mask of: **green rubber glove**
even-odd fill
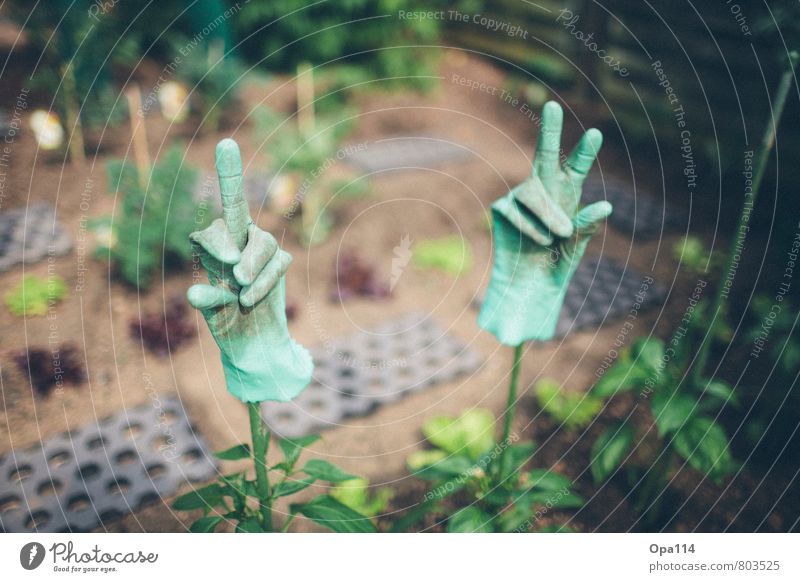
[[[544,105],[536,155],[531,176],[493,204],[492,209],[495,252],[492,276],[478,320],[479,326],[495,335],[502,344],[515,346],[529,340],[548,340],[553,337],[567,288],[592,235],[613,210],[607,201],[596,202],[578,211],[582,185],[602,143],[602,134],[596,129],[588,129],[562,167],[560,160],[560,146],[563,112],[559,104],[551,101]]]
[[[225,138],[216,147],[216,167],[219,176],[224,218],[215,220],[208,228],[190,235],[192,243],[208,273],[210,284],[196,284],[188,290],[187,297],[191,305],[201,311],[220,350],[228,391],[243,402],[288,401],[297,396],[310,382],[313,366],[310,353],[289,336],[285,311],[285,273],[292,259],[288,253],[280,249],[274,237],[253,224],[243,192],[241,156],[236,142]]]

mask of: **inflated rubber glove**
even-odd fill
[[[228,391],[243,402],[288,401],[297,396],[310,382],[313,366],[310,353],[289,336],[285,311],[285,274],[292,259],[288,253],[280,249],[275,238],[252,223],[242,185],[242,164],[238,146],[232,139],[224,139],[216,147],[216,166],[219,177],[224,219],[216,219],[208,228],[191,234],[190,239],[208,273],[210,284],[196,284],[188,290],[187,297],[192,306],[201,311],[220,350]]]
[[[589,129],[583,136],[562,167],[560,159],[560,144],[563,115],[560,105],[551,101],[544,105],[536,155],[531,176],[493,204],[492,211],[495,253],[491,279],[478,319],[479,326],[495,335],[502,344],[516,346],[528,340],[548,340],[553,337],[568,286],[592,235],[611,212],[612,206],[606,201],[596,202],[578,211],[582,185],[602,143],[602,134],[597,129]]]

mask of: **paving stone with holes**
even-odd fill
[[[664,200],[658,200],[654,194],[637,187],[635,192],[631,182],[607,175],[601,176],[597,173],[591,173],[583,186],[582,203],[586,204],[601,200],[608,200],[615,208],[608,220],[611,225],[622,232],[631,233],[640,238],[652,238],[660,236],[662,232],[686,230],[688,222],[688,213],[674,207],[675,202],[668,202]]]
[[[0,530],[7,532],[44,532],[87,531],[108,524],[124,515],[160,498],[172,495],[185,483],[206,481],[217,471],[205,442],[192,427],[177,398],[169,395],[160,399],[160,408],[150,404],[119,412],[114,416],[72,432],[58,435],[29,450],[10,452],[0,459]]]
[[[389,322],[372,331],[355,334],[332,342],[327,347],[311,349],[315,364],[314,380],[294,401],[286,403],[265,403],[262,408],[264,419],[275,433],[284,437],[297,437],[336,425],[347,416],[362,416],[377,406],[393,402],[412,392],[471,373],[481,365],[481,357],[447,334],[425,314],[412,314]]]
[[[72,249],[72,241],[65,228],[56,220],[54,207],[46,203],[36,203],[24,208],[13,209],[0,213],[0,273],[21,262],[32,263],[41,260],[51,254],[57,256],[67,254]]]
[[[388,170],[403,169],[433,168],[447,162],[458,161],[466,161],[470,156],[470,149],[447,139],[427,136],[409,136],[407,137],[391,137],[369,142],[365,148],[345,148],[346,153],[345,161],[366,173],[378,172]]]
[[[640,306],[639,311],[660,304],[665,300],[665,294],[662,288],[654,283],[651,278],[605,257],[587,257],[581,264],[576,271],[566,295],[556,332],[558,337],[562,337],[571,331],[597,327],[608,321],[624,317],[637,302]]]

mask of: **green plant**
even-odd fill
[[[346,506],[367,517],[374,518],[385,511],[394,494],[390,488],[379,488],[374,493],[370,491],[370,481],[364,478],[354,478],[337,484],[330,493],[332,497]]]
[[[115,160],[108,163],[107,168],[111,193],[121,198],[120,207],[113,222],[111,240],[117,240],[107,251],[123,280],[138,287],[147,288],[162,265],[170,266],[175,259],[187,262],[192,258],[192,249],[187,239],[191,232],[207,223],[208,211],[198,211],[193,196],[193,189],[197,176],[197,171],[186,163],[181,148],[176,145],[168,150],[146,177],[142,177],[136,166],[125,160]]]
[[[243,6],[234,23],[239,38],[243,39],[241,49],[253,61],[264,64],[272,70],[292,71],[305,60],[317,65],[333,62],[337,65],[346,64],[350,68],[357,67],[384,86],[391,84],[427,88],[433,83],[434,52],[427,46],[435,43],[439,33],[440,22],[433,19],[399,20],[397,11],[414,11],[414,7],[398,0],[348,0],[345,6],[326,1],[308,4],[302,0],[284,0],[280,2],[251,2]],[[432,4],[428,2],[424,9],[446,8],[446,4],[437,0]]]
[[[752,302],[752,319],[739,342],[751,351],[749,357],[754,361],[764,357],[768,363],[766,377],[757,382],[750,381],[744,389],[749,401],[754,402],[744,424],[745,436],[751,445],[759,447],[770,455],[757,455],[762,460],[773,459],[783,451],[796,435],[796,425],[795,412],[800,405],[800,395],[795,385],[795,377],[800,366],[800,338],[797,333],[798,311],[793,303],[782,291],[787,288],[782,286],[776,296],[759,295]]]
[[[54,275],[43,278],[33,275],[25,275],[18,285],[5,294],[5,303],[12,314],[19,316],[46,316],[49,308],[59,303],[67,294],[66,284],[60,276]]]
[[[32,7],[27,4],[10,7],[10,15],[25,31],[28,43],[38,51],[42,61],[33,74],[33,84],[46,90],[57,89],[53,99],[70,137],[69,145],[71,160],[81,162],[85,159],[83,128],[102,128],[109,124],[119,123],[125,119],[125,99],[120,99],[112,83],[111,65],[134,62],[138,44],[137,31],[126,28],[128,24],[113,3],[105,3],[102,18],[92,11],[100,4],[87,0],[73,2],[66,0],[54,0],[53,5]]]
[[[413,453],[407,459],[407,466],[414,476],[430,482],[430,487],[421,503],[394,524],[393,531],[404,531],[430,515],[446,517],[448,532],[519,532],[534,529],[537,521],[547,510],[581,507],[583,500],[570,490],[571,480],[548,469],[523,468],[533,456],[536,448],[534,442],[518,442],[516,435],[508,434],[499,443],[494,438],[495,418],[489,410],[472,409],[455,418],[444,416],[436,417],[423,424],[423,433],[434,448]]]
[[[176,79],[189,87],[191,104],[202,116],[202,127],[204,131],[212,132],[218,129],[222,115],[238,102],[239,91],[244,69],[235,58],[225,55],[223,40],[217,39],[216,41],[187,51],[188,42],[179,40],[182,57],[176,71]]]
[[[254,224],[243,193],[241,156],[237,142],[225,138],[216,147],[216,161],[224,217],[188,237],[208,273],[209,284],[196,283],[187,291],[187,300],[202,314],[219,349],[228,392],[247,406],[252,447],[244,442],[219,453],[219,459],[234,461],[250,459],[253,464],[252,477],[243,472],[224,476],[217,482],[179,497],[173,506],[180,510],[202,509],[205,515],[193,523],[192,531],[211,532],[223,521],[234,522],[236,532],[286,532],[298,514],[338,532],[369,532],[375,529],[370,520],[329,495],[320,495],[307,502],[292,503],[289,507],[289,514],[282,524],[276,524],[273,507],[276,500],[299,493],[316,482],[342,483],[356,478],[325,460],[313,459],[297,468],[301,451],[318,440],[317,436],[278,440],[283,458],[273,465],[269,461],[270,432],[261,416],[261,406],[264,401],[288,402],[302,392],[311,380],[313,365],[310,354],[290,336],[285,315],[285,274],[293,258],[280,248],[274,237]]]
[[[688,235],[673,244],[672,249],[672,253],[674,258],[681,263],[681,266],[694,273],[702,273],[710,271],[718,271],[722,265],[719,257],[717,253],[712,253],[700,237],[693,235]]]
[[[354,110],[345,108],[332,115],[320,115],[312,118],[313,126],[302,131],[294,121],[266,107],[261,107],[255,114],[257,139],[263,144],[276,172],[285,175],[297,174],[297,179],[292,181],[297,187],[295,198],[287,206],[283,216],[291,218],[300,213],[300,240],[309,245],[321,242],[326,239],[333,225],[331,209],[348,198],[364,194],[367,189],[366,178],[352,179],[337,178],[332,170],[343,157],[344,148],[340,145],[353,128]]]
[[[725,430],[717,420],[720,410],[729,405],[738,407],[738,400],[731,386],[720,379],[705,378],[698,384],[689,384],[684,377],[694,353],[689,339],[708,326],[708,320],[701,316],[693,319],[688,328],[680,328],[668,343],[654,337],[639,338],[628,348],[622,349],[618,359],[591,389],[592,396],[603,400],[626,392],[639,391],[639,404],[648,408],[653,424],[641,435],[631,421],[613,424],[599,436],[592,447],[591,472],[596,483],[602,483],[624,464],[629,467],[633,480],[638,481],[636,510],[644,513],[645,522],[652,524],[658,520],[664,491],[678,463],[682,461],[718,484],[738,467],[730,451],[729,440]],[[656,458],[637,459],[635,454],[648,439],[654,446]]]
[[[587,393],[571,392],[564,390],[558,382],[549,378],[545,378],[535,383],[534,390],[539,407],[568,430],[580,429],[589,425],[603,407],[603,400]]]
[[[468,241],[462,237],[454,235],[443,238],[419,241],[412,255],[414,264],[420,269],[435,269],[453,275],[457,275],[470,270],[472,261],[471,248]]]
[[[233,523],[235,532],[247,533],[287,531],[297,516],[302,515],[315,522],[336,532],[371,532],[376,530],[369,519],[331,495],[319,495],[309,501],[291,504],[289,514],[281,524],[275,523],[272,506],[279,499],[292,496],[310,487],[317,482],[337,484],[351,482],[355,477],[325,460],[311,459],[298,468],[298,462],[301,452],[320,438],[316,435],[294,439],[283,439],[278,441],[282,456],[279,462],[269,466],[267,459],[269,434],[260,418],[258,402],[249,405],[253,443],[253,449],[246,442],[214,454],[224,461],[252,460],[256,468],[256,479],[248,478],[244,471],[223,476],[216,482],[191,491],[177,498],[172,505],[173,509],[184,511],[202,510],[203,516],[194,521],[190,528],[192,532],[206,533],[214,531],[222,523]]]

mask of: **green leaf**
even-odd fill
[[[529,461],[530,461],[537,446],[533,441],[525,441],[510,446],[507,452],[507,456],[509,465],[513,470],[518,471]]]
[[[424,468],[435,464],[447,457],[447,453],[440,449],[426,449],[415,451],[408,455],[406,459],[406,464],[409,470],[414,473]]]
[[[312,459],[306,463],[301,470],[310,476],[320,480],[335,483],[357,478],[353,475],[348,473],[327,461],[320,459]]]
[[[489,533],[493,531],[491,524],[492,517],[473,505],[459,510],[449,518],[447,529],[449,533]]]
[[[677,453],[687,461],[690,466],[707,475],[713,480],[717,482],[734,470],[735,464],[729,449],[729,441],[723,428],[711,419],[704,417],[697,417],[692,420],[677,433],[672,441],[672,445]]]
[[[705,383],[705,388],[703,395],[714,399],[720,401],[725,404],[736,406],[740,405],[738,398],[729,384],[721,380],[715,379],[708,379],[704,381]]]
[[[277,498],[291,495],[307,488],[316,481],[316,477],[307,477],[303,479],[294,479],[290,478],[274,487],[272,493],[272,497]]]
[[[545,378],[537,382],[534,389],[539,407],[568,429],[576,429],[587,425],[592,421],[602,408],[604,401],[595,394],[579,392],[569,392],[563,389],[559,383],[549,378]]]
[[[256,518],[250,517],[243,520],[238,523],[235,529],[236,533],[263,533],[264,531]]]
[[[611,426],[599,436],[592,447],[591,454],[591,472],[595,483],[599,484],[607,479],[617,468],[631,449],[634,439],[633,427],[626,423],[619,423]]]
[[[450,455],[432,465],[424,467],[416,472],[414,476],[424,480],[436,480],[449,478],[453,476],[469,476],[479,473],[480,467],[464,455]]]
[[[198,509],[208,510],[214,507],[224,506],[224,490],[219,484],[215,483],[210,485],[191,491],[177,498],[172,504],[172,508],[179,511],[188,511]]]
[[[386,508],[390,500],[393,496],[392,490],[388,488],[375,489],[374,494],[371,490],[370,483],[367,479],[359,478],[343,482],[334,488],[330,495],[345,505],[366,516],[373,517],[383,512]]]
[[[426,422],[423,426],[422,431],[428,441],[437,447],[451,454],[465,454],[472,460],[476,460],[495,445],[494,432],[495,417],[490,410],[475,408],[464,413],[457,418],[442,416],[436,417]]]
[[[220,516],[201,517],[190,526],[190,532],[195,533],[212,533],[216,527],[224,519]]]
[[[320,525],[339,533],[372,533],[376,530],[370,519],[353,510],[332,497],[327,495],[322,495],[305,504],[294,504],[290,507],[291,512],[300,514]]]
[[[606,372],[591,389],[591,394],[596,397],[603,398],[608,398],[619,392],[630,390],[639,387],[647,380],[652,377],[651,373],[644,367],[639,365],[630,360],[630,356],[626,355],[619,358]]]
[[[234,460],[247,459],[251,457],[250,447],[249,444],[238,444],[226,450],[214,453],[217,458],[224,460]]]
[[[294,466],[303,450],[320,439],[320,435],[309,435],[294,439],[282,439],[278,442],[283,452],[285,460],[290,467]]]
[[[689,396],[664,394],[664,396],[655,395],[652,401],[652,413],[655,418],[659,436],[663,436],[678,430],[694,415],[696,407],[696,401]]]
[[[573,482],[567,477],[546,469],[532,469],[528,474],[528,478],[525,485],[529,489],[539,489],[547,491],[555,491],[571,487]]]
[[[631,347],[631,355],[632,359],[638,366],[646,368],[649,372],[660,372],[663,368],[663,360],[665,349],[665,344],[661,339],[653,337],[644,337],[636,340]]]

